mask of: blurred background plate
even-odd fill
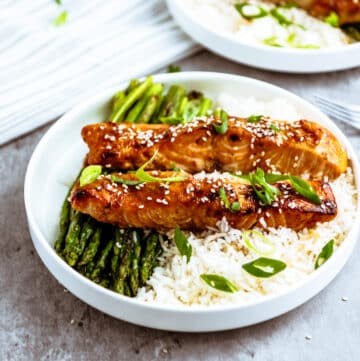
[[[337,48],[319,49],[291,49],[245,43],[230,34],[224,34],[208,28],[195,18],[184,2],[180,0],[167,0],[168,8],[176,21],[188,35],[201,44],[212,51],[224,57],[240,63],[264,69],[283,72],[300,73],[309,73],[333,71],[352,68],[360,65],[360,43],[355,43]]]

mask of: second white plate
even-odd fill
[[[351,44],[338,48],[313,50],[305,49],[293,49],[281,48],[245,43],[239,40],[234,36],[220,33],[205,26],[193,16],[182,0],[166,0],[171,13],[177,22],[188,35],[201,44],[212,51],[222,56],[240,63],[268,70],[297,73],[310,73],[334,71],[360,66],[360,43]]]

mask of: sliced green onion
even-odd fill
[[[248,273],[256,277],[261,278],[269,278],[282,271],[286,268],[286,263],[279,260],[263,257],[257,259],[248,263],[242,265],[242,268]]]
[[[306,31],[306,29],[303,25],[295,23],[291,20],[287,18],[284,14],[283,14],[278,10],[285,9],[289,9],[289,7],[281,6],[277,6],[279,7],[273,8],[270,12],[271,16],[273,16],[278,22],[281,26],[286,27],[292,25],[296,26],[300,28],[305,31]]]
[[[264,171],[260,168],[256,168],[256,173],[251,173],[249,174],[250,178],[250,182],[256,195],[263,203],[267,205],[271,205],[273,200],[275,200],[277,195],[280,195],[280,192],[278,188],[269,184],[266,180]],[[258,187],[262,188],[259,191]]]
[[[275,252],[275,244],[272,242],[265,236],[260,232],[253,230],[249,230],[247,231],[243,231],[242,236],[245,243],[247,247],[262,256],[269,256]],[[264,250],[265,247],[268,250]]]
[[[58,5],[62,5],[62,0],[55,0],[55,1]]]
[[[239,291],[238,287],[234,285],[234,284],[224,277],[219,275],[213,274],[201,274],[200,277],[206,284],[213,288],[224,292],[233,293]]]
[[[167,69],[167,73],[172,73],[181,72],[181,67],[179,66],[175,66],[177,65],[170,64]]]
[[[176,176],[164,178],[154,177],[147,173],[145,170],[146,167],[153,162],[156,157],[158,153],[158,151],[156,151],[152,157],[135,172],[135,174],[139,180],[139,181],[146,182],[180,182],[185,180],[187,178],[184,176]]]
[[[289,175],[289,179],[291,183],[291,184],[296,191],[305,198],[309,199],[309,200],[318,205],[320,205],[321,201],[318,195],[313,188],[310,183],[299,177],[295,176]]]
[[[264,176],[266,182],[272,184],[276,182],[289,179],[289,176],[287,175],[278,174],[270,173],[266,173]]]
[[[275,125],[274,124],[270,124],[270,129],[271,129],[276,132],[278,133],[281,132],[281,129]]]
[[[247,119],[248,122],[253,123],[257,123],[261,121],[264,117],[263,115],[250,115]]]
[[[278,38],[276,36],[272,36],[272,37],[267,38],[263,40],[263,43],[266,45],[276,47],[283,47],[282,45],[278,43]]]
[[[334,247],[334,241],[332,238],[322,249],[315,262],[315,269],[317,269],[323,264],[332,256]]]
[[[215,131],[219,134],[223,135],[227,132],[228,128],[228,113],[221,109],[220,114],[221,125],[213,125]]]
[[[112,182],[117,183],[133,186],[138,185],[144,183],[143,181],[137,180],[129,180],[121,178],[115,175],[111,175],[111,178]]]
[[[93,182],[101,175],[102,171],[102,167],[99,165],[90,165],[83,169],[80,176],[80,186],[84,186]]]
[[[279,7],[278,7],[270,10],[270,14],[276,19],[281,26],[288,26],[293,25],[295,24],[284,15],[279,12]]]
[[[225,207],[229,209],[230,207],[230,202],[228,198],[227,197],[226,192],[224,187],[221,187],[218,192],[221,200],[224,204]]]
[[[239,12],[242,17],[248,20],[257,19],[257,18],[261,18],[268,15],[268,12],[264,8],[259,5],[252,4],[247,2],[242,2],[244,3],[235,3],[234,5],[235,9]]]
[[[239,211],[241,208],[240,202],[236,202],[238,201],[234,202],[231,204],[230,210],[233,211]]]
[[[324,20],[324,22],[332,26],[333,27],[339,27],[339,17],[336,12],[334,12],[332,11]]]
[[[62,11],[54,21],[53,24],[56,26],[60,26],[64,25],[67,21],[68,13],[67,11],[63,11],[63,13]]]
[[[175,243],[181,255],[182,256],[186,256],[187,260],[187,264],[189,262],[192,254],[192,247],[188,240],[184,234],[180,229],[178,226],[175,228],[174,239]]]

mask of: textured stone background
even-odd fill
[[[310,360],[323,361],[354,361],[360,359],[360,265],[359,260],[360,242],[356,248],[354,254],[337,278],[315,298],[295,310],[273,320],[254,326],[231,331],[206,334],[184,334],[159,331],[138,327],[110,317],[88,306],[69,293],[53,278],[41,262],[34,249],[28,231],[23,201],[23,183],[27,163],[37,143],[48,128],[47,126],[0,148],[0,232],[0,360],[77,360],[91,361],[108,360],[198,360],[217,361],[221,360],[296,361]],[[288,89],[309,100],[316,94],[359,104],[360,84],[360,68],[353,70],[320,75],[290,75],[261,71],[233,63],[204,51],[179,63],[184,70],[197,70],[220,71],[244,75],[271,82]],[[360,149],[360,132],[339,124],[359,153]],[[343,296],[350,298],[347,302],[341,300]],[[304,336],[311,336],[310,341]]]

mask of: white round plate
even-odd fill
[[[61,206],[70,185],[78,174],[87,149],[80,136],[81,129],[86,124],[105,120],[109,111],[112,95],[121,88],[125,88],[127,84],[121,84],[115,89],[111,89],[99,94],[67,113],[52,126],[39,143],[32,156],[26,173],[24,194],[26,210],[30,231],[36,250],[48,269],[61,284],[86,303],[112,316],[137,324],[160,329],[197,332],[232,329],[260,322],[282,314],[298,306],[322,290],[339,272],[351,254],[359,233],[359,224],[354,224],[353,229],[333,256],[320,268],[309,276],[305,283],[288,289],[285,293],[263,298],[257,302],[245,305],[215,306],[208,308],[186,309],[173,306],[164,306],[147,303],[117,294],[90,281],[67,265],[54,251],[53,245],[57,230]],[[228,74],[200,72],[186,72],[154,76],[154,81],[169,85],[174,83],[183,85],[188,89],[201,90],[214,99],[221,92],[227,92],[235,96],[254,96],[261,100],[269,100],[275,98],[283,98],[295,106],[304,117],[315,120],[327,127],[336,135],[346,148],[353,165],[358,189],[360,180],[359,166],[353,149],[345,137],[332,121],[313,106],[296,96],[280,88],[267,83],[252,79]]]
[[[182,0],[167,0],[168,7],[175,20],[190,37],[212,51],[224,57],[234,61],[263,69],[283,72],[300,73],[312,73],[333,71],[351,68],[360,66],[360,42],[333,49],[293,49],[272,47],[259,44],[252,44],[243,42],[232,35],[218,32],[207,27],[195,18]]]

